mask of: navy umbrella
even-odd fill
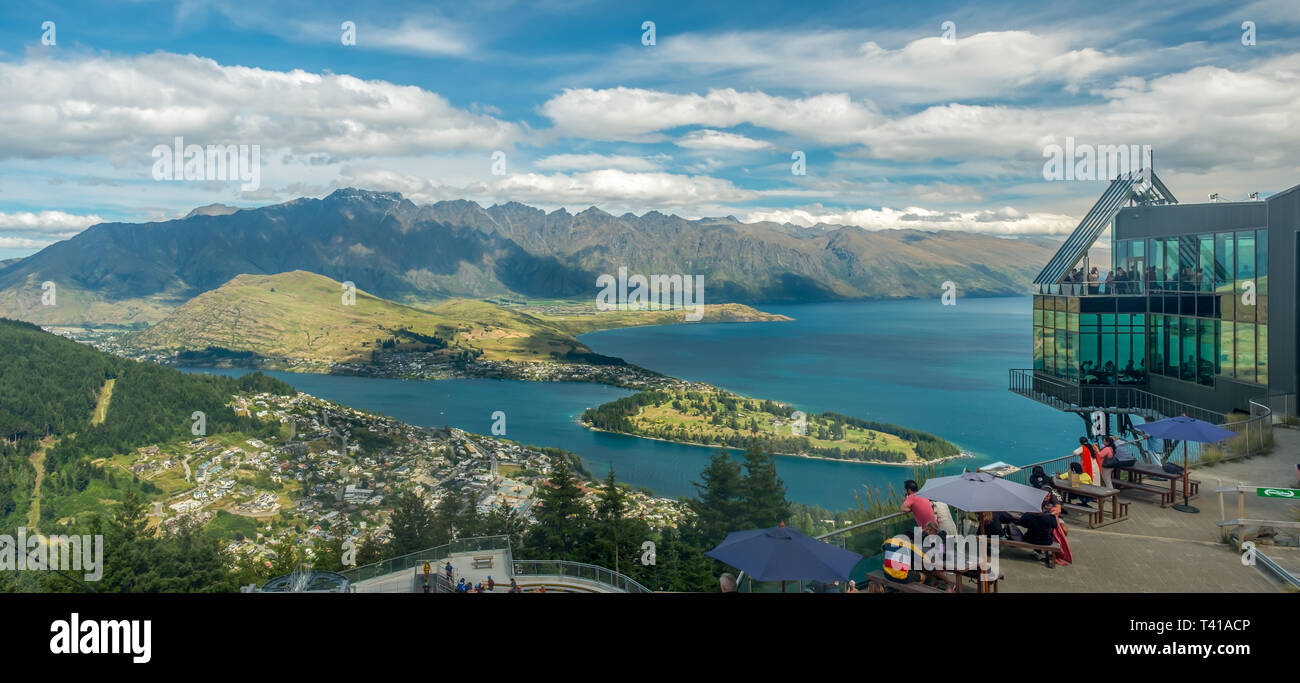
[[[810,580],[829,581],[848,580],[853,567],[862,559],[861,555],[812,538],[794,529],[782,525],[778,527],[732,532],[716,547],[705,554],[724,563],[742,570],[758,581],[794,581]]]
[[[1136,429],[1152,437],[1170,440],[1183,440],[1183,474],[1184,504],[1173,508],[1186,512],[1200,512],[1188,504],[1189,488],[1187,469],[1187,441],[1202,443],[1216,443],[1237,436],[1237,433],[1205,421],[1185,416],[1176,416],[1144,424]]]

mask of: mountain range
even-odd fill
[[[146,223],[103,223],[0,269],[0,315],[45,324],[124,324],[157,322],[182,303],[244,274],[265,275],[301,270],[348,282],[379,297],[410,304],[457,297],[594,300],[596,276],[626,267],[629,273],[703,275],[705,302],[797,302],[871,298],[940,296],[944,281],[953,281],[964,296],[1026,294],[1031,280],[1059,243],[1043,238],[1008,239],[966,232],[906,230],[871,231],[849,226],[742,223],[731,217],[690,220],[657,212],[615,216],[593,207],[574,215],[562,209],[550,213],[515,202],[487,207],[463,199],[419,206],[397,193],[341,189],[321,199],[303,198],[265,207],[236,210],[220,205],[203,206],[181,219]],[[56,283],[55,306],[42,304],[43,282]]]

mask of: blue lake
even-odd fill
[[[595,351],[673,376],[715,384],[738,393],[787,402],[806,412],[832,411],[937,433],[978,457],[953,463],[953,471],[997,460],[1021,464],[1067,454],[1082,431],[1082,422],[1007,391],[1007,368],[1025,368],[1031,363],[1029,298],[960,299],[956,306],[942,306],[937,299],[760,306],[763,310],[796,318],[788,323],[691,324],[606,330],[581,337]],[[447,425],[489,434],[494,410],[507,412],[507,438],[524,443],[563,448],[580,454],[593,474],[600,477],[613,465],[618,479],[669,496],[688,496],[714,450],[589,431],[576,422],[583,409],[632,393],[626,390],[597,384],[474,380],[414,381],[271,372],[304,392],[430,428]],[[839,509],[851,507],[865,486],[899,488],[909,469],[780,456],[777,467],[792,500]],[[235,375],[243,371],[203,370]]]

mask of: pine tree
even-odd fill
[[[788,520],[790,516],[790,505],[786,497],[786,488],[776,472],[774,455],[764,453],[757,442],[753,442],[745,454],[743,486],[747,521],[754,527],[763,528],[775,526]]]
[[[627,537],[623,518],[626,506],[626,494],[618,487],[612,465],[604,482],[605,489],[597,506],[596,517],[598,523],[597,534],[597,553],[599,560],[596,564],[612,568],[616,571],[621,571],[619,559],[621,548],[629,545],[634,540]],[[624,532],[620,537],[620,531]]]
[[[400,495],[392,513],[390,524],[392,539],[388,545],[388,553],[392,556],[398,556],[435,546],[435,517],[434,512],[425,501],[408,490]]]
[[[701,474],[701,482],[694,483],[698,497],[688,502],[697,516],[696,529],[702,543],[711,547],[724,539],[728,532],[750,528],[744,509],[744,491],[740,465],[733,460],[725,449],[720,449],[712,458],[709,465]]]
[[[538,497],[541,505],[536,514],[538,523],[530,537],[530,543],[543,557],[567,560],[575,553],[578,541],[587,525],[587,516],[581,500],[582,494],[578,487],[578,482],[565,458],[556,456],[548,482],[543,485]]]

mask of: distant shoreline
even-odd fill
[[[900,467],[916,467],[942,463],[955,460],[975,457],[973,454],[963,451],[957,455],[931,460],[923,460],[912,462],[895,462],[841,458],[835,458],[795,453],[786,453],[771,451],[773,455],[796,458],[869,465],[880,465]],[[732,450],[744,450],[737,447],[720,444],[708,444],[685,441],[679,441],[597,428],[579,419],[577,422],[587,429],[591,431],[623,435],[636,438],[664,442],[673,444]]]

